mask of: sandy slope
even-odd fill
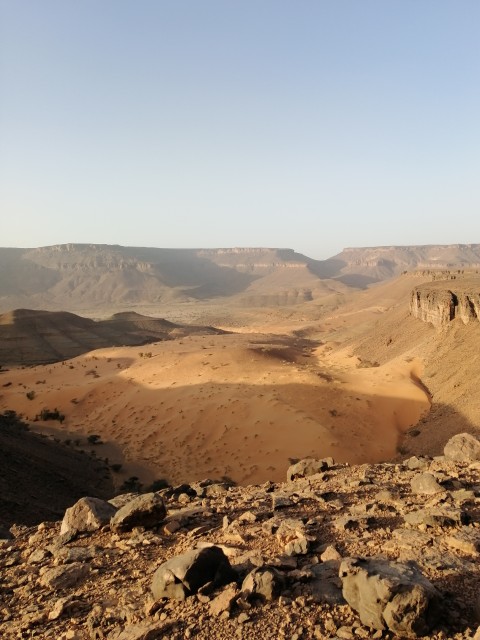
[[[429,398],[415,380],[420,364],[400,358],[382,367],[358,368],[359,360],[345,352],[337,354],[300,339],[250,334],[215,336],[191,336],[178,341],[149,345],[150,357],[140,357],[138,347],[102,349],[64,363],[3,372],[0,378],[0,409],[13,409],[31,419],[44,407],[57,408],[67,416],[62,426],[50,422],[44,426],[60,429],[65,436],[99,434],[108,444],[94,447],[98,455],[124,463],[124,475],[138,475],[147,481],[163,477],[174,483],[208,477],[227,476],[240,483],[253,483],[283,479],[291,458],[333,456],[337,461],[360,462],[386,460],[395,454],[401,433],[417,422],[429,407]],[[35,390],[35,398],[28,400],[25,393]]]

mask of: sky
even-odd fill
[[[216,247],[249,246],[288,247],[314,258],[327,258],[350,246],[480,243],[480,2],[471,0],[0,0],[0,246],[32,247],[71,242],[164,247]]]

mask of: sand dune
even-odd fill
[[[25,369],[13,369],[0,375],[1,391],[0,408],[14,409],[32,420],[44,407],[56,408],[67,416],[63,424],[35,422],[36,427],[59,430],[65,439],[98,434],[107,444],[94,447],[98,455],[124,464],[123,475],[140,475],[145,482],[164,477],[174,483],[209,477],[219,478],[227,476],[240,483],[254,483],[282,479],[292,458],[333,456],[336,460],[354,463],[389,459],[395,455],[401,434],[415,423],[429,408],[429,398],[411,376],[418,373],[419,362],[401,361],[370,369],[358,369],[358,359],[341,352],[335,356],[305,340],[269,335],[193,336],[167,343],[149,345],[150,357],[140,356],[137,347],[101,349],[62,363]],[[26,394],[32,391],[35,397],[28,399]]]

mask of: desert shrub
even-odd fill
[[[60,422],[62,424],[66,416],[63,414],[56,408],[52,411],[47,408],[43,408],[38,416],[41,421],[56,420]]]
[[[141,491],[142,485],[137,476],[132,476],[124,481],[120,488],[122,491],[129,492],[137,492]]]
[[[87,437],[88,444],[97,445],[102,444],[101,438],[99,435],[95,434],[92,434]]]
[[[152,491],[153,492],[158,491],[162,489],[168,488],[170,486],[167,480],[163,478],[162,479],[158,479],[153,482],[148,488],[148,491]]]
[[[26,393],[26,395],[27,399],[32,400],[35,398],[35,394],[36,395],[34,390],[31,390]]]

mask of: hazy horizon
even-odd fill
[[[140,4],[125,0],[73,3],[0,0],[0,137],[0,246],[33,247],[70,243],[177,248],[286,247],[316,259],[331,257],[347,247],[465,244],[480,242],[480,166],[479,5],[470,1],[426,0],[420,3],[355,2],[348,0],[306,2],[294,5],[285,1],[177,3],[146,0]]]

